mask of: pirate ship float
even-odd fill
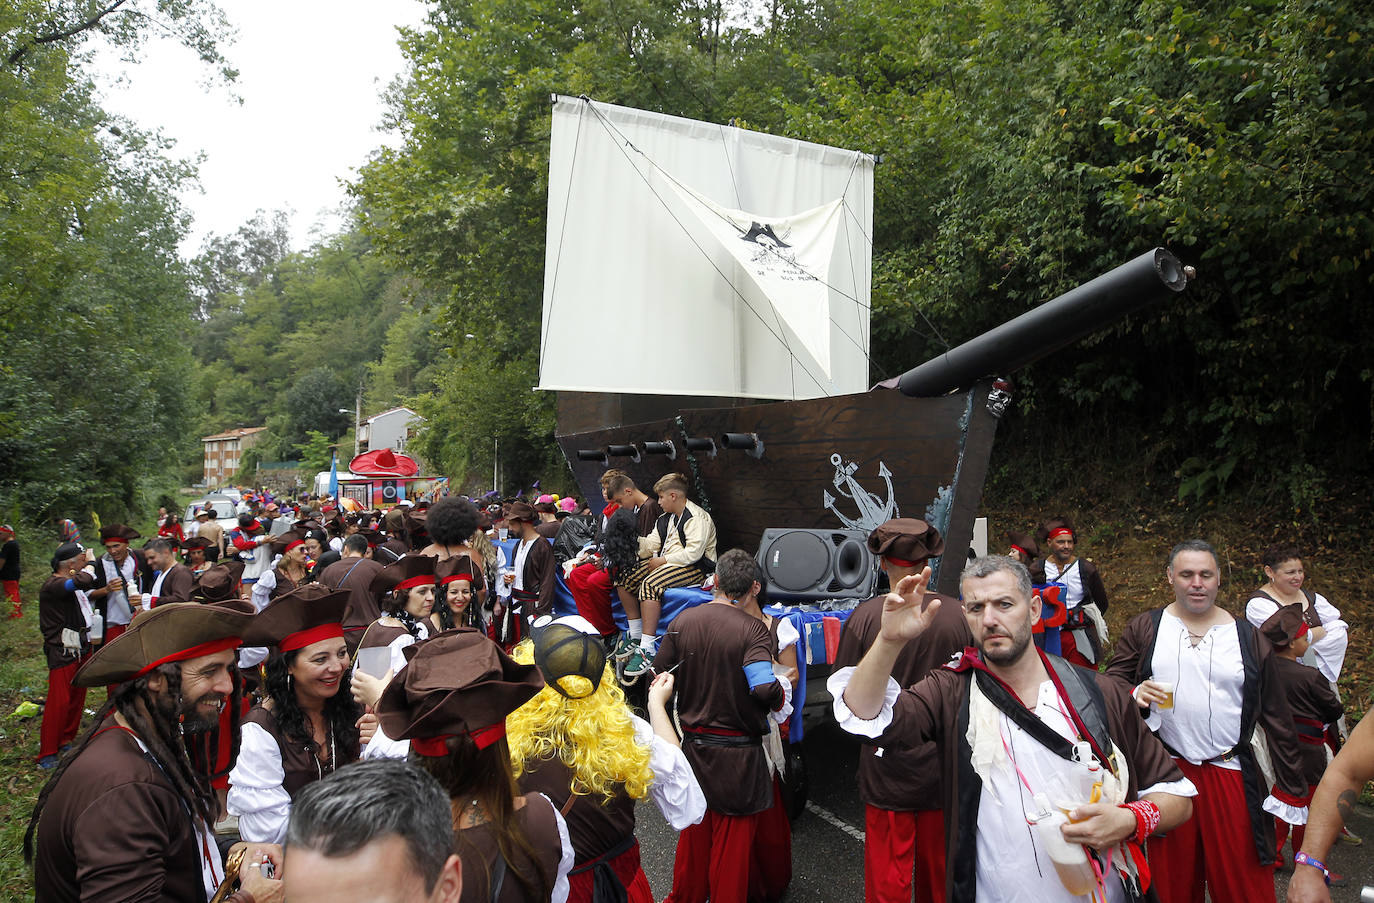
[[[937,526],[947,538],[945,559],[962,562],[969,547],[998,419],[1011,398],[1005,375],[1186,286],[1190,273],[1166,250],[1154,249],[869,391],[867,383],[873,156],[850,151],[557,95],[553,115],[540,389],[558,391],[556,437],[586,498],[599,505],[599,477],[609,465],[625,470],[645,489],[670,470],[683,474],[717,522],[720,548],[755,549],[767,529],[831,531],[837,542],[896,516],[920,517]],[[936,569],[937,588],[954,592],[959,567]]]

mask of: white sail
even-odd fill
[[[867,389],[873,159],[865,154],[579,99],[560,97],[554,103],[549,184],[548,235],[541,343],[540,389],[791,399],[857,392]]]

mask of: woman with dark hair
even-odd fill
[[[251,842],[281,843],[284,838],[292,799],[301,788],[358,759],[361,746],[357,723],[363,713],[352,697],[348,671],[350,663],[341,624],[349,597],[348,591],[332,592],[319,584],[308,584],[282,596],[256,618],[244,638],[246,644],[273,647],[266,664],[266,676],[261,702],[250,711],[243,726],[240,752],[230,779],[227,809],[239,818],[240,837]]]
[[[593,542],[576,558],[567,582],[576,603],[578,613],[595,627],[603,638],[612,637],[618,632],[611,611],[611,599],[614,583],[618,576],[632,571],[638,564],[638,542],[637,515],[633,510],[616,506]]]
[[[409,740],[409,760],[436,778],[452,799],[456,850],[462,862],[463,886],[461,900],[471,903],[564,903],[569,895],[567,877],[574,855],[565,820],[542,793],[519,795],[513,777],[511,755],[505,736],[505,717],[538,693],[544,683],[535,666],[517,664],[480,632],[453,630],[421,645],[407,666],[389,682],[376,705],[382,733],[397,740]]]
[[[445,631],[458,627],[480,627],[478,606],[473,604],[479,579],[475,574],[474,562],[465,555],[440,561],[436,566],[436,595],[435,616],[439,622],[440,629]]]
[[[469,500],[449,495],[437,501],[425,513],[424,525],[430,541],[419,553],[425,555],[433,555],[440,561],[459,556],[465,556],[472,561],[473,586],[474,596],[478,603],[477,610],[482,607],[487,597],[487,584],[486,575],[496,573],[488,565],[483,554],[472,542],[474,535],[479,532],[480,512]]]
[[[213,562],[208,557],[213,544],[207,538],[193,535],[180,543],[180,548],[186,559],[185,564],[192,572],[193,576],[198,577],[212,566]]]
[[[294,529],[300,532],[304,539],[305,558],[309,573],[308,581],[315,582],[322,571],[331,564],[341,559],[341,554],[330,547],[328,535],[321,524],[314,520],[305,520],[296,522]]]
[[[378,598],[383,615],[365,630],[358,649],[385,647],[390,649],[391,673],[398,673],[405,664],[403,648],[426,640],[439,632],[439,623],[433,612],[436,597],[435,584],[436,559],[432,556],[408,555],[382,569],[372,580],[371,590]]]
[[[1295,545],[1273,546],[1265,552],[1262,558],[1263,571],[1267,579],[1265,584],[1251,594],[1246,607],[1246,619],[1255,626],[1260,627],[1283,606],[1298,604],[1309,627],[1310,647],[1300,660],[1305,664],[1318,668],[1334,688],[1341,671],[1348,644],[1348,628],[1339,611],[1321,594],[1304,588],[1305,572],[1300,552]]]

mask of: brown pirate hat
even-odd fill
[[[223,603],[201,604],[192,602],[163,604],[150,611],[139,614],[124,633],[104,645],[77,673],[73,681],[76,686],[91,687],[124,682],[144,675],[159,665],[198,657],[238,647],[253,618],[252,604],[238,600]]]
[[[122,524],[113,524],[100,527],[100,539],[102,544],[114,542],[130,544],[134,539],[141,538],[141,534],[129,526]]]
[[[278,597],[256,617],[244,635],[245,644],[255,646],[274,646],[281,652],[289,652],[328,639],[340,639],[344,636],[341,624],[350,598],[349,590],[333,591],[319,583],[307,583]]]
[[[199,536],[193,536],[187,538],[178,545],[183,553],[188,553],[196,549],[207,550],[214,545],[209,539]]]
[[[237,589],[245,566],[244,562],[237,560],[226,560],[213,565],[198,576],[193,596],[198,602],[215,603],[237,598]]]
[[[1301,603],[1282,606],[1261,625],[1260,632],[1276,647],[1291,645],[1299,637],[1307,632],[1308,626],[1305,621]]]
[[[295,547],[304,543],[306,537],[303,531],[292,530],[279,535],[270,543],[273,554],[281,555]]]
[[[507,521],[518,520],[537,524],[540,520],[534,508],[526,502],[522,501],[516,501],[511,503],[506,511],[505,516]]]
[[[1034,538],[1022,532],[1011,531],[1006,534],[1009,545],[1014,549],[1018,549],[1030,559],[1036,559],[1039,555],[1038,545]]]
[[[407,555],[392,563],[384,566],[382,570],[376,574],[370,585],[371,592],[378,596],[388,592],[397,592],[427,583],[434,584],[437,560],[436,556],[414,555]]]
[[[480,750],[505,736],[505,717],[536,695],[545,685],[537,666],[518,664],[482,633],[471,630],[453,630],[406,649],[410,662],[387,685],[376,707],[382,728],[389,738],[411,740],[412,749],[420,755],[436,757],[447,755],[453,738],[470,737]]]
[[[435,569],[436,583],[445,584],[461,579],[467,579],[476,590],[482,588],[483,580],[472,558],[467,555],[454,555],[437,563]]]
[[[900,565],[912,566],[928,558],[940,555],[944,550],[944,542],[938,530],[922,520],[911,518],[898,518],[886,521],[875,529],[868,538],[867,546],[873,554],[885,557]]]

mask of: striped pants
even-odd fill
[[[618,580],[617,585],[623,588],[642,601],[660,601],[666,590],[674,588],[697,587],[706,579],[706,573],[696,565],[682,566],[667,564],[651,569],[648,562],[641,562],[636,568]]]

